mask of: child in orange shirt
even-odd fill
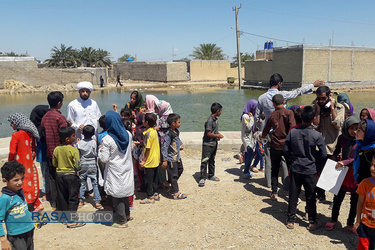
[[[356,228],[359,238],[359,240],[357,249],[375,249],[375,155],[372,159],[371,168],[370,167],[372,177],[364,179],[359,185],[357,191],[359,196],[357,206],[357,213],[356,222],[353,227]]]

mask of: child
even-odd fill
[[[144,147],[143,137],[144,138],[143,132],[147,129],[144,125],[144,113],[139,112],[137,115],[136,122],[136,128],[134,134],[134,142],[135,146],[133,150],[133,160],[138,178],[136,182],[136,187],[138,187],[140,191],[141,190],[146,191],[146,189],[144,181],[144,169],[141,169],[139,164],[142,160],[142,158]]]
[[[360,182],[366,178],[371,177],[371,173],[370,169],[371,163],[370,159],[375,155],[375,122],[371,120],[363,120],[358,124],[358,128],[355,135],[356,139],[357,146],[355,150],[354,160],[353,165],[353,174],[355,179],[357,183],[362,183]]]
[[[344,199],[347,192],[351,193],[350,194],[350,206],[349,215],[347,221],[347,225],[345,228],[354,233],[355,233],[354,227],[353,227],[356,214],[356,209],[358,197],[356,190],[358,186],[354,179],[353,173],[353,169],[352,165],[354,157],[354,153],[356,146],[355,136],[358,125],[360,121],[357,117],[351,116],[344,121],[342,129],[342,134],[339,136],[337,145],[335,150],[333,154],[334,157],[339,160],[336,165],[336,168],[343,167],[347,167],[349,168],[342,185],[337,195],[335,195],[333,201],[331,221],[326,223],[325,228],[330,231],[334,228],[338,220],[339,213],[342,202]],[[341,154],[341,160],[339,159]]]
[[[253,118],[258,102],[253,99],[247,102],[245,106],[242,114],[240,119],[242,123],[241,136],[242,142],[245,149],[245,160],[244,158],[245,164],[244,172],[243,174],[244,178],[250,178],[255,176],[255,174],[250,172],[250,167],[254,156],[256,144],[255,140],[253,136],[253,132],[254,118]],[[257,168],[253,166],[252,171],[254,172],[258,172]]]
[[[101,145],[101,141],[107,134],[107,130],[105,124],[105,115],[103,115],[99,118],[98,123],[99,121],[99,126],[103,129],[98,135],[98,145]]]
[[[63,104],[64,95],[59,91],[55,91],[48,94],[47,98],[50,108],[48,112],[43,116],[41,123],[43,129],[45,134],[46,139],[47,151],[47,162],[50,175],[51,202],[51,205],[54,209],[56,206],[56,168],[52,164],[53,153],[55,148],[60,144],[60,138],[58,134],[59,128],[68,126],[66,118],[62,115],[60,110]]]
[[[307,229],[311,231],[315,230],[318,226],[316,215],[316,204],[315,189],[317,181],[317,166],[316,161],[325,159],[327,155],[324,139],[320,133],[314,130],[311,125],[316,113],[315,109],[311,106],[307,106],[303,108],[301,116],[303,122],[299,127],[291,130],[287,135],[283,151],[291,163],[290,168],[290,183],[288,209],[288,217],[286,223],[286,227],[289,229],[293,229],[296,218],[296,211],[298,199],[302,184],[304,187],[309,220],[309,225]]]
[[[261,172],[265,172],[264,169],[264,152],[263,143],[260,141],[256,141],[256,145],[255,154],[256,152],[254,163],[253,161],[253,166],[250,168],[252,169],[256,168],[259,162],[260,166],[259,171]],[[262,112],[259,122],[260,122],[260,126],[259,130],[262,131],[263,131],[265,124],[264,122],[265,116],[264,112]]]
[[[174,113],[169,115],[167,121],[169,125],[169,129],[166,133],[164,137],[164,142],[162,145],[163,163],[162,167],[167,169],[168,174],[168,178],[171,183],[171,190],[173,194],[173,199],[183,199],[187,198],[187,195],[179,192],[178,180],[181,175],[183,171],[183,166],[182,161],[180,156],[180,152],[183,148],[183,144],[179,137],[179,132],[178,128],[179,128],[181,124],[179,115]]]
[[[373,109],[367,108],[363,108],[360,113],[360,120],[364,120],[368,119],[373,120],[375,119],[375,110]]]
[[[292,110],[285,109],[284,106],[285,103],[284,98],[281,94],[277,94],[272,97],[273,106],[275,107],[275,111],[271,113],[263,130],[261,137],[264,138],[268,135],[270,130],[273,129],[273,132],[271,138],[271,147],[270,151],[271,161],[271,184],[272,190],[271,195],[271,199],[277,200],[278,178],[280,168],[280,164],[282,160],[283,154],[283,149],[286,137],[291,127],[295,126],[294,114]],[[288,176],[287,168],[283,169],[284,175],[284,179]]]
[[[75,130],[71,127],[61,127],[58,132],[60,138],[61,144],[55,148],[53,155],[52,163],[56,168],[56,189],[57,193],[56,200],[56,209],[60,211],[77,211],[79,203],[79,198],[80,180],[77,173],[81,166],[80,160],[79,153],[78,149],[70,145],[74,142],[76,137],[75,134]],[[85,225],[85,223],[67,223],[67,228],[73,228],[80,227]]]
[[[221,114],[223,106],[216,102],[211,105],[211,114],[205,123],[205,130],[203,138],[202,149],[202,155],[200,177],[199,186],[201,187],[205,186],[205,182],[207,178],[213,181],[220,181],[220,179],[215,176],[215,158],[217,149],[218,141],[224,137],[218,130],[218,123],[217,119]],[[208,166],[208,177],[207,174],[207,164]]]
[[[34,161],[36,154],[36,143],[35,139],[39,140],[39,133],[37,129],[33,123],[24,115],[20,113],[16,113],[8,116],[8,120],[11,124],[11,127],[18,132],[13,133],[10,143],[8,161],[16,160],[22,164],[26,170],[24,178],[25,178],[23,188],[28,205],[29,211],[40,211],[44,209],[44,208],[39,199],[39,184],[38,171],[34,163]]]
[[[0,197],[0,221],[6,225],[7,235],[6,237],[2,224],[0,228],[0,240],[2,249],[17,249],[21,250],[28,249],[34,249],[33,234],[34,236],[34,224],[32,223],[31,216],[22,188],[24,180],[25,169],[23,165],[16,161],[10,161],[5,163],[1,169],[2,179],[6,186],[1,190],[2,194]]]
[[[121,122],[121,118],[119,114],[113,111],[108,111],[105,116],[105,122],[108,133],[102,140],[98,155],[101,161],[106,164],[104,175],[104,189],[107,194],[112,197],[113,209],[116,221],[112,226],[118,228],[128,228],[127,221],[134,219],[130,215],[129,201],[128,197],[134,195],[134,186],[133,167],[131,153],[133,143],[131,134],[126,130]]]
[[[134,136],[132,127],[133,123],[132,120],[128,119],[122,119],[122,123],[127,131],[132,134],[132,139]],[[129,205],[131,210],[133,210],[134,209],[133,204],[134,199],[134,195],[130,195],[132,196],[129,196]],[[133,173],[137,172],[134,169],[134,162],[133,164]],[[136,177],[134,174],[134,179],[136,179]],[[133,149],[134,147],[134,143],[132,148]],[[133,163],[133,159],[132,157],[132,161]]]
[[[97,177],[97,142],[91,138],[95,133],[95,128],[91,125],[87,125],[83,127],[82,132],[84,136],[84,140],[79,140],[76,144],[76,146],[79,151],[81,164],[81,168],[79,172],[79,176],[81,180],[80,191],[80,197],[79,208],[84,206],[84,202],[86,187],[86,182],[88,177],[91,181],[92,187],[93,187],[95,207],[97,209],[101,209],[103,208],[101,204],[100,205],[101,199],[98,186]]]
[[[357,231],[359,238],[358,245],[357,249],[375,249],[375,158],[373,156],[370,169],[371,173],[371,177],[363,180],[359,185],[357,190],[357,194],[359,195],[357,207],[356,224],[355,222],[354,227]]]
[[[140,163],[140,167],[145,169],[145,181],[147,189],[147,197],[139,202],[142,204],[150,204],[160,200],[160,196],[157,192],[158,183],[157,181],[158,167],[160,163],[160,148],[159,144],[158,135],[154,127],[156,125],[157,117],[154,113],[146,113],[145,118],[145,125],[147,129],[144,133],[144,147],[143,158]]]

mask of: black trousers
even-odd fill
[[[178,180],[183,172],[183,165],[181,159],[179,161],[175,162],[168,162],[167,173],[168,171],[168,179],[171,184],[171,187],[172,191],[174,194],[179,192]]]
[[[122,224],[127,222],[127,217],[130,217],[130,212],[129,197],[125,197],[119,198],[112,197],[113,207],[113,211],[114,215],[116,218],[117,223]]]
[[[290,171],[290,185],[289,194],[288,213],[287,211],[288,217],[287,221],[293,223],[294,223],[296,219],[296,212],[298,200],[299,195],[301,191],[301,186],[303,185],[305,192],[306,202],[308,213],[309,218],[309,222],[312,224],[316,222],[316,213],[317,215],[316,206],[316,201],[315,190],[317,182],[317,174],[306,175],[297,173]]]
[[[148,198],[153,198],[154,194],[157,193],[158,185],[158,167],[154,167],[156,168],[145,168],[145,179],[147,194]]]
[[[215,174],[215,158],[217,150],[217,142],[215,146],[212,146],[202,145],[202,151],[201,170],[201,179],[205,179],[213,177]],[[208,176],[207,173],[207,165],[208,167]]]
[[[49,170],[50,176],[50,181],[51,199],[51,205],[52,207],[56,206],[56,198],[57,194],[56,187],[56,167],[54,167],[52,163],[52,159],[50,158],[48,158],[47,165]]]
[[[332,216],[331,220],[337,222],[341,205],[345,197],[346,193],[347,192],[341,189],[340,190],[336,196],[335,194],[333,201]],[[354,192],[350,194],[350,208],[347,223],[348,226],[353,226],[355,221],[357,204],[358,200],[358,194]]]
[[[56,206],[57,210],[62,211],[77,211],[79,203],[80,178],[76,175],[70,174],[57,173],[56,178],[57,195],[56,200]]]
[[[283,154],[283,150],[274,149],[272,146],[270,149],[271,167],[271,180],[272,194],[276,194],[277,193],[278,185],[278,179],[280,167],[282,160]]]
[[[12,249],[33,250],[34,248],[34,243],[33,239],[34,233],[34,229],[33,229],[28,232],[22,234],[11,236],[13,235],[7,235],[7,239],[10,243],[12,247]]]

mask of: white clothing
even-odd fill
[[[104,172],[104,190],[108,196],[109,195],[118,198],[128,197],[134,194],[134,180],[133,165],[132,156],[133,142],[131,133],[127,131],[129,138],[129,143],[125,154],[119,151],[118,147],[116,143],[110,135],[106,135],[102,140],[101,144],[102,146],[99,150],[98,156],[101,161],[106,164]]]
[[[254,121],[254,117],[249,117],[249,115],[247,114],[243,114],[242,117],[242,121],[241,138],[246,151],[248,146],[253,150],[255,149],[255,140],[253,136],[253,129]]]
[[[77,129],[82,125],[92,125],[95,129],[95,134],[97,139],[98,124],[98,120],[101,115],[100,109],[95,101],[91,99],[83,100],[80,97],[70,102],[67,108],[67,121],[72,123],[71,127],[76,130],[76,139],[82,139],[81,131]]]
[[[77,90],[83,89],[87,89],[91,91],[93,91],[93,87],[92,83],[87,81],[82,81],[84,82],[79,82],[77,85]]]

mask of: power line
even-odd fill
[[[242,33],[250,35],[264,38],[278,41],[286,42],[288,43],[301,44],[301,42],[297,42],[285,40],[280,39],[271,37],[265,36],[260,35],[247,32],[243,31],[240,32]]]

